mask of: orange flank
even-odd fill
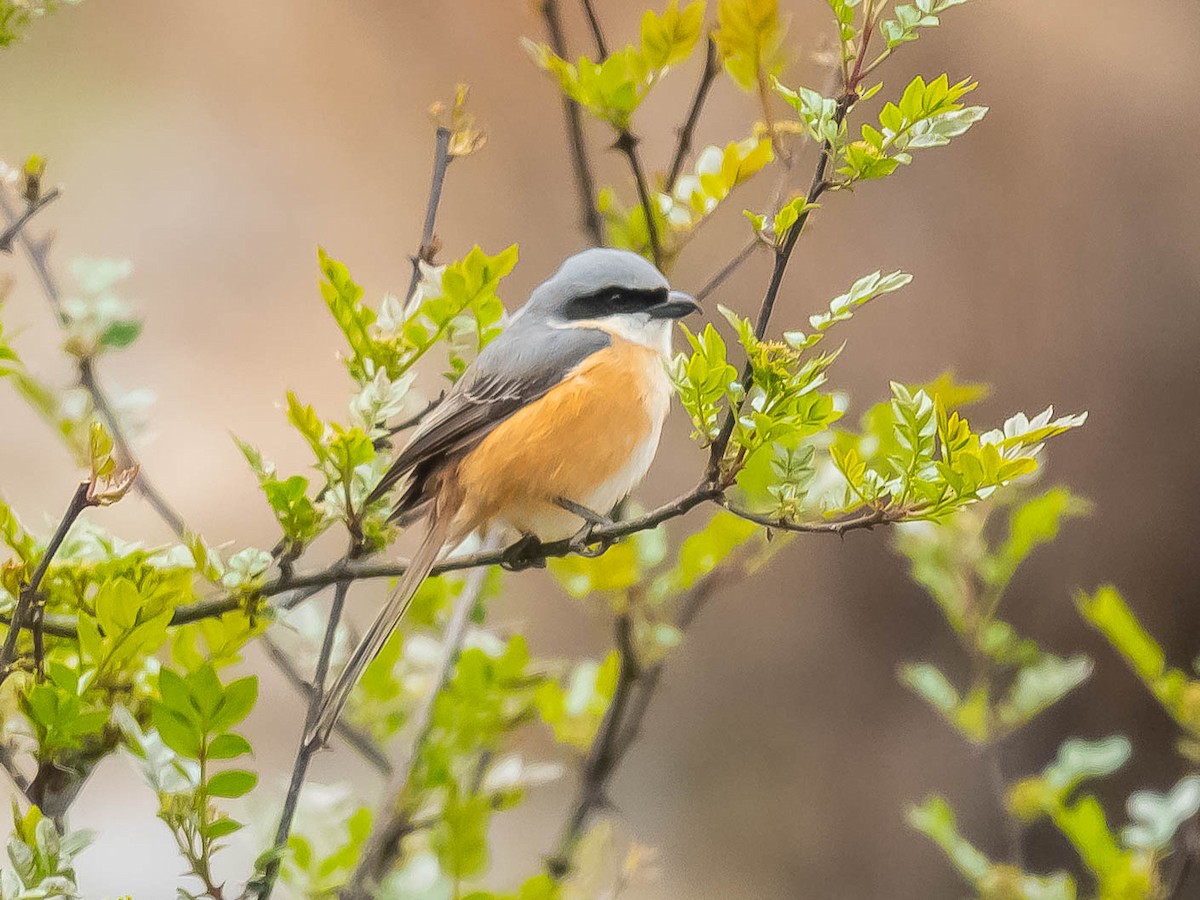
[[[583,525],[579,517],[562,509],[555,501],[563,497],[605,515],[640,479],[645,472],[630,472],[630,462],[649,441],[652,455],[669,402],[669,391],[661,357],[651,348],[614,336],[612,345],[589,356],[558,385],[495,428],[478,446],[461,460],[454,479],[464,501],[451,531],[462,535],[499,518],[517,530],[546,538],[570,536]]]

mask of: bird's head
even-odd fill
[[[596,327],[667,354],[670,350],[672,322],[702,309],[691,296],[671,289],[666,277],[650,262],[633,252],[618,249],[596,248],[578,253],[566,259],[554,275],[535,289],[521,314],[539,317],[558,327]]]

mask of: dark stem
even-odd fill
[[[93,361],[90,357],[84,357],[79,360],[80,383],[91,396],[95,409],[106,425],[113,440],[121,465],[127,467],[139,466],[139,473],[134,487],[180,540],[187,540],[188,530],[185,522],[145,474],[121,425],[109,398],[100,385],[94,372]]]
[[[470,617],[485,583],[489,568],[479,567],[471,571],[456,602],[442,638],[442,652],[434,685],[413,716],[415,736],[406,763],[398,769],[396,780],[386,789],[387,804],[378,816],[363,847],[357,867],[341,893],[342,900],[366,900],[374,886],[387,874],[398,856],[403,838],[414,830],[413,811],[407,801],[410,787],[420,760],[422,749],[431,732],[436,701],[449,679],[457,660],[470,623]]]
[[[707,41],[707,50],[704,68],[685,122],[680,129],[676,149],[670,166],[665,184],[665,192],[670,194],[676,185],[686,158],[691,149],[695,130],[709,91],[720,70],[720,63],[715,42],[710,37]]]
[[[0,252],[8,254],[12,253],[13,244],[21,230],[39,211],[59,197],[61,192],[58,187],[38,197],[35,201],[28,203],[25,211],[0,234]]]
[[[452,158],[449,149],[452,133],[449,128],[439,126],[436,131],[434,164],[421,241],[418,251],[412,258],[412,272],[409,286],[406,295],[406,300],[412,300],[420,280],[420,262],[432,263],[437,249],[434,238],[437,213],[447,170]]]
[[[631,616],[626,612],[614,620],[615,643],[620,655],[620,664],[614,695],[598,735],[585,762],[576,801],[555,853],[547,862],[547,872],[557,880],[561,880],[570,872],[573,855],[593,812],[609,805],[608,793],[610,780],[622,757],[618,739],[626,726],[626,712],[634,689],[642,673],[634,648]]]
[[[562,103],[581,215],[581,227],[588,235],[593,245],[603,245],[602,220],[596,207],[597,187],[583,131],[581,106],[574,100],[564,95]],[[541,11],[549,36],[551,49],[561,58],[567,58],[567,44],[562,26],[558,0],[543,0]]]
[[[281,867],[281,854],[285,850],[309,763],[318,745],[306,742],[302,737],[314,724],[320,711],[331,654],[337,629],[351,582],[339,581],[335,589],[329,617],[314,673],[312,691],[300,742],[274,843],[275,857],[268,863],[258,890],[258,900],[267,900],[271,895]]]
[[[760,340],[765,336],[786,270],[796,244],[809,218],[810,210],[806,209],[799,217],[776,252],[772,275],[759,310],[754,333]],[[738,412],[731,408],[727,412],[718,436],[712,445],[706,477],[712,483],[716,483],[720,477],[726,449],[731,438]],[[815,203],[829,186],[825,176],[833,151],[829,142],[825,142],[822,146],[806,199],[809,204]],[[856,97],[849,89],[838,100],[833,121],[836,129],[840,127]],[[752,368],[748,361],[743,370],[742,383],[748,396],[753,383]]]
[[[1000,814],[1005,826],[1006,852],[1006,861],[1020,869],[1024,868],[1023,838],[1021,823],[1015,818],[1006,814],[1007,806],[1007,784],[1003,773],[1000,744],[998,740],[994,740],[982,748],[983,756],[993,797],[999,807]]]
[[[648,182],[637,149],[638,139],[626,128],[621,131],[613,147],[625,155],[633,174],[638,195],[646,220],[648,237],[651,251],[655,263],[661,270],[663,263],[663,258],[657,226],[657,210],[654,199],[651,195]]]
[[[20,591],[7,634],[0,650],[0,685],[12,673],[20,630],[33,623],[28,621],[30,608],[34,603],[42,582],[53,559],[79,515],[92,504],[89,499],[90,482],[83,482],[76,488],[69,505],[29,581]],[[40,670],[41,664],[40,658],[37,663]]]
[[[599,56],[601,61],[609,56],[609,52],[607,46],[599,20],[593,7],[592,0],[582,0],[582,4],[586,15],[591,33]]]
[[[353,749],[383,775],[390,776],[393,771],[392,763],[369,735],[343,720],[338,720],[334,730]],[[291,684],[303,693],[311,704],[315,691],[312,684],[304,678],[291,659],[279,644],[271,638],[269,633],[263,633],[262,642],[268,656]]]
[[[702,287],[695,295],[696,302],[702,302],[751,257],[756,249],[765,245],[761,239],[755,236],[739,250],[737,254]]]

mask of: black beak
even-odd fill
[[[702,308],[692,297],[684,293],[676,291],[670,291],[667,301],[649,308],[648,312],[651,318],[660,319],[680,319],[688,315],[701,312]]]

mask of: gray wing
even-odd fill
[[[608,334],[594,329],[556,329],[542,322],[518,316],[504,333],[487,346],[443,400],[424,419],[369,498],[369,502],[382,496],[400,481],[412,475],[412,481],[398,501],[394,515],[401,515],[425,501],[424,479],[441,463],[476,446],[491,430],[525,406],[543,396],[586,358],[611,344]]]

